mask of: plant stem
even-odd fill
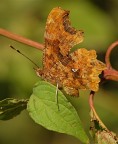
[[[107,130],[107,128],[101,120],[97,114],[95,109],[94,106],[93,100],[94,98],[95,92],[93,91],[91,91],[89,98],[89,103],[90,107],[93,112],[94,115],[97,121],[98,119],[99,123],[102,127],[103,128]]]
[[[1,35],[5,37],[9,38],[21,43],[31,46],[40,50],[43,50],[44,46],[44,45],[34,41],[28,39],[15,34],[8,31],[4,29],[1,29],[0,27],[0,35]]]
[[[109,80],[111,80],[118,81],[118,71],[112,68],[110,61],[110,55],[112,50],[118,45],[118,41],[117,41],[113,43],[109,46],[109,47],[106,53],[105,59],[107,67],[106,71],[105,69],[103,73],[103,78]],[[31,46],[40,50],[43,50],[44,46],[44,45],[34,41],[28,39],[21,36],[15,34],[4,29],[0,28],[0,35],[1,35],[8,38],[24,44]]]
[[[112,68],[110,61],[110,55],[113,49],[118,45],[118,41],[117,41],[113,43],[112,43],[107,50],[105,57],[105,63],[106,61],[107,70],[106,68],[103,72],[103,77],[104,79],[118,81],[118,71]]]
[[[113,43],[108,47],[105,57],[105,61],[108,68],[111,68],[112,67],[110,61],[110,55],[112,50],[118,45],[118,41],[117,41]]]

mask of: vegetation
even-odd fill
[[[88,136],[91,137],[88,133],[91,118],[90,132],[94,139],[99,143],[116,143],[117,139],[116,135],[108,130],[111,130],[118,134],[117,120],[118,122],[117,109],[117,88],[118,84],[115,82],[108,81],[101,86],[99,92],[95,94],[95,106],[97,110],[95,110],[93,103],[94,92],[90,92],[89,103],[88,102],[89,91],[80,91],[80,98],[75,98],[67,96],[67,100],[59,90],[59,112],[55,100],[55,87],[48,83],[41,81],[35,86],[33,92],[32,91],[33,86],[39,79],[34,72],[30,63],[20,56],[19,56],[10,49],[8,45],[12,45],[18,49],[19,49],[31,57],[40,67],[42,62],[42,52],[32,49],[31,47],[20,44],[4,37],[5,31],[3,33],[3,29],[0,29],[1,38],[0,39],[1,44],[0,61],[0,100],[0,120],[6,120],[11,119],[8,121],[0,121],[0,144],[14,143],[27,143],[32,144],[41,142],[42,143],[72,143],[74,144],[79,143],[79,140],[83,143],[88,143]],[[110,46],[108,52],[107,48],[111,43],[117,39],[117,23],[118,21],[116,12],[118,3],[117,1],[98,3],[94,1],[84,2],[86,1],[64,2],[56,2],[40,1],[36,0],[32,1],[25,1],[4,0],[0,6],[0,15],[1,19],[0,23],[0,27],[31,39],[43,43],[43,35],[45,28],[45,24],[48,14],[53,7],[60,6],[63,8],[71,11],[71,19],[72,25],[78,29],[83,29],[85,33],[85,41],[77,47],[85,47],[89,49],[95,49],[98,54],[98,59],[104,62],[104,55],[107,53],[106,64],[110,69],[109,57],[114,68],[118,67],[117,58],[117,49],[114,50],[111,56],[109,56],[110,48],[114,48],[117,44],[117,42]],[[70,136],[55,133],[47,130],[33,123],[26,111],[20,112],[27,107],[27,101],[28,103],[28,112],[35,122],[51,130],[72,135],[80,139],[78,140]],[[114,75],[114,69],[111,69],[110,74],[111,77],[108,77],[108,71],[103,73],[104,78],[117,81],[117,70]],[[69,127],[72,123],[64,123],[62,118],[73,120],[76,127]],[[53,112],[52,119],[47,119],[45,112],[49,116]],[[41,93],[36,93],[40,88],[44,97],[42,97]],[[52,123],[56,122],[59,127],[55,127]],[[66,110],[65,113],[61,113],[64,108],[65,106]],[[70,117],[64,117],[67,113]],[[91,113],[89,117],[89,111],[91,108]],[[105,126],[101,120],[101,119],[105,122]],[[44,86],[47,91],[46,93],[44,90]],[[19,114],[16,118],[12,118]],[[100,119],[97,113],[99,113]]]

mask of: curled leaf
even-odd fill
[[[0,102],[0,120],[8,120],[18,115],[22,110],[26,109],[27,105],[27,101],[29,100],[23,100],[25,99],[20,100],[11,98],[6,98],[8,99],[5,99],[1,101]]]
[[[111,131],[110,131],[106,128],[101,125],[99,121],[95,116],[92,110],[91,111],[91,124],[90,131],[92,138],[93,136],[94,142],[96,144],[118,144],[118,138],[115,133],[114,133]]]

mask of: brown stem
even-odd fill
[[[107,130],[107,128],[101,120],[97,114],[95,110],[93,101],[95,93],[94,91],[91,91],[89,98],[89,104],[92,111],[97,121],[98,119],[99,123],[102,127],[103,128]]]
[[[112,68],[110,61],[110,55],[112,50],[118,45],[118,41],[117,41],[113,43],[112,43],[107,50],[105,58],[105,62],[106,62],[107,69],[104,70],[103,75],[104,73],[104,78],[108,80],[111,80],[118,81],[118,71]]]
[[[113,69],[108,69],[104,70],[103,74],[105,79],[108,80],[118,81],[118,71],[117,71],[112,68]]]
[[[110,55],[112,50],[118,45],[118,41],[117,41],[113,43],[112,43],[107,50],[105,58],[105,61],[108,69],[112,68],[110,61]]]
[[[4,29],[1,29],[0,27],[0,35],[1,35],[5,37],[9,38],[21,43],[31,46],[40,50],[43,50],[44,46],[43,45],[39,43],[28,39],[15,34],[8,31]]]
[[[108,80],[113,80],[118,81],[118,71],[116,71],[116,70],[112,68],[110,61],[110,56],[111,52],[114,48],[115,47],[118,45],[118,41],[114,42],[113,44],[111,44],[106,53],[105,59],[107,67],[107,68],[108,69],[104,70],[103,74],[104,72],[104,78]],[[0,27],[0,35],[1,35],[14,40],[21,43],[31,46],[40,50],[43,50],[44,47],[45,46],[39,43],[28,39],[15,34],[8,31],[4,29],[1,29]]]

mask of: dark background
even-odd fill
[[[41,43],[44,43],[44,37],[45,25],[47,17],[52,8],[59,6],[66,10],[70,10],[70,17],[72,25],[76,28],[84,30],[85,36],[84,42],[76,47],[80,48],[83,47],[89,49],[96,49],[98,56],[98,58],[104,62],[104,56],[107,49],[110,44],[118,39],[118,0],[83,0],[67,1],[62,0],[58,1],[38,0],[0,0],[0,27],[20,35]],[[42,52],[33,48],[19,43],[4,37],[0,35],[0,99],[11,97],[18,98],[29,98],[32,92],[33,85],[39,80],[35,73],[33,69],[34,65],[27,60],[16,52],[9,48],[9,45],[12,45],[24,53],[33,60],[40,66],[42,65]],[[27,111],[23,111],[20,115],[10,120],[6,121],[0,121],[0,144],[27,144],[25,143],[32,144],[58,144],[62,143],[67,144],[78,144],[79,142],[75,137],[70,136],[49,131],[42,127],[34,123],[34,122],[29,116]],[[99,92],[96,93],[95,100],[95,106],[98,113],[101,118],[105,124],[108,128],[118,134],[118,110],[117,112],[118,104],[118,83],[114,82],[108,81],[101,86]],[[89,91],[84,92],[80,91],[80,99],[68,97],[70,99],[77,110],[82,121],[86,131],[88,132],[89,128],[89,108],[88,101]],[[118,69],[118,49],[114,49],[111,56],[111,62],[114,68]]]

